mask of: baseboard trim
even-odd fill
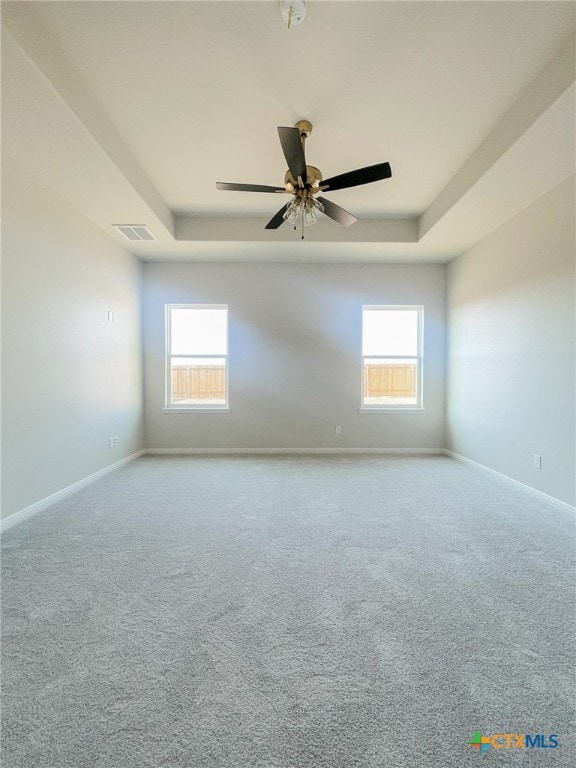
[[[141,450],[102,469],[31,505],[11,515],[0,521],[0,532],[3,532],[14,526],[35,515],[92,483],[102,477],[114,471],[120,467],[144,455],[147,451]]]
[[[466,464],[484,472],[494,475],[538,497],[572,512],[576,512],[576,507],[569,504],[536,489],[475,461],[447,449],[443,449],[443,454],[462,463]]]
[[[244,450],[192,449],[147,449],[144,453],[148,455],[176,455],[205,456],[209,455],[216,456],[227,456],[240,455],[244,456],[255,455],[303,455],[342,454],[402,455],[406,456],[413,455],[444,455],[444,450],[440,448],[436,449],[393,449],[385,450],[366,448],[326,448],[252,448]]]
[[[238,450],[224,451],[201,449],[194,450],[186,449],[144,449],[120,460],[15,513],[0,521],[0,533],[5,531],[51,506],[126,464],[146,455],[186,455],[195,456],[272,455],[317,455],[328,454],[332,455],[359,454],[416,456],[421,455],[443,455],[495,476],[555,505],[575,513],[576,507],[549,495],[475,461],[447,449],[418,449],[414,450],[396,449],[383,450],[360,448],[286,448],[280,449],[260,448],[252,448],[242,451]]]

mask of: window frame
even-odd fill
[[[423,396],[423,374],[424,370],[423,347],[424,305],[390,305],[386,304],[378,305],[361,305],[361,367],[360,376],[361,380],[359,413],[377,413],[393,412],[424,413]],[[364,310],[394,311],[403,310],[418,311],[417,328],[417,348],[416,355],[363,355],[364,337]],[[416,374],[417,378],[416,391],[416,404],[395,404],[391,403],[381,404],[364,404],[365,366],[365,361],[371,359],[385,359],[398,360],[405,359],[416,360]]]
[[[227,304],[209,304],[171,303],[165,305],[165,395],[163,413],[203,413],[230,412],[229,395],[229,308]],[[225,404],[192,404],[188,403],[180,405],[171,401],[172,385],[172,359],[177,358],[212,358],[225,359]],[[226,354],[182,354],[174,355],[171,350],[172,332],[172,309],[209,310],[226,310]]]

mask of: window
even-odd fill
[[[361,404],[362,410],[415,409],[422,409],[422,332],[423,310],[422,306],[364,306],[362,316],[362,395]]]
[[[166,344],[167,350],[166,407],[171,410],[228,410],[228,344],[227,340],[228,308],[224,305],[166,305]]]

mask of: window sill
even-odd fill
[[[359,413],[364,414],[392,413],[397,414],[422,414],[426,412],[426,409],[421,407],[399,406],[365,406],[360,408],[359,409]]]
[[[231,409],[227,406],[208,406],[182,407],[174,406],[172,407],[164,407],[162,410],[163,413],[175,414],[180,413],[188,414],[209,413],[229,413]]]

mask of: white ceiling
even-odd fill
[[[575,30],[575,5],[570,2],[341,2],[310,0],[307,20],[298,28],[285,29],[277,0],[254,2],[8,2],[4,3],[4,156],[54,189],[116,239],[112,223],[148,224],[159,240],[128,247],[143,258],[444,261],[458,254],[574,172],[574,60],[570,40]],[[216,180],[279,185],[286,169],[275,128],[303,118],[311,120],[315,128],[307,144],[307,159],[327,176],[389,160],[394,174],[390,180],[332,193],[331,198],[361,219],[349,230],[327,220],[308,230],[303,244],[287,224],[276,232],[264,231],[264,224],[286,200],[281,196],[216,191]]]

